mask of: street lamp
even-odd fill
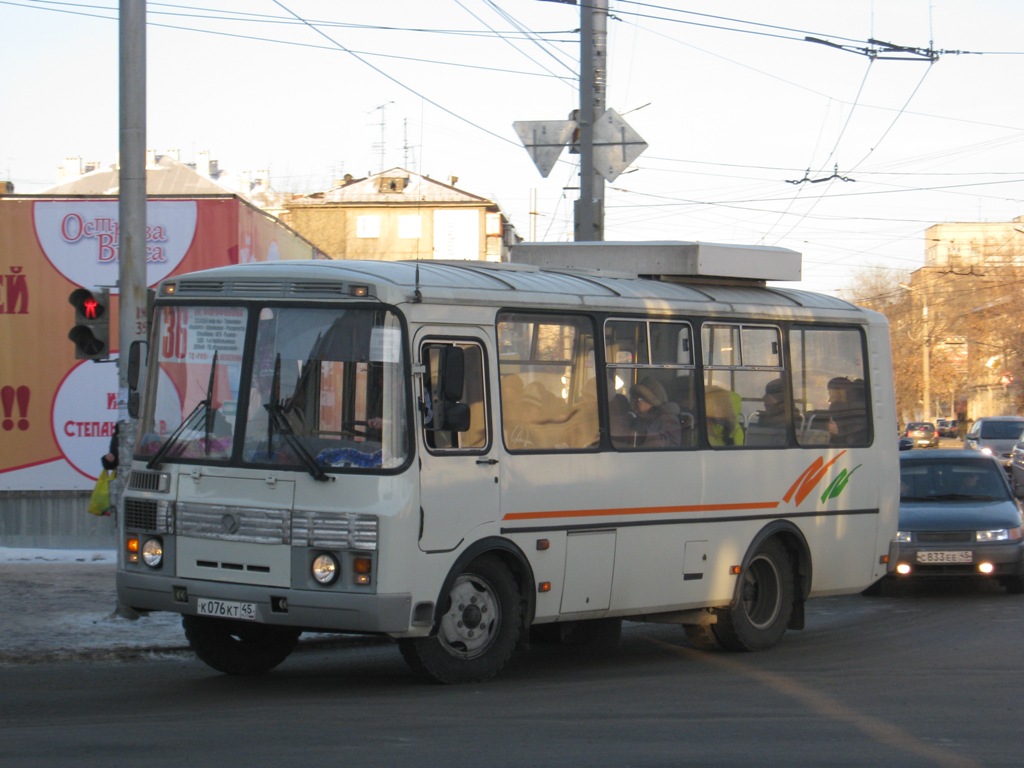
[[[923,421],[931,421],[930,410],[930,333],[927,298],[925,293],[918,288],[904,283],[899,283],[899,287],[910,292],[917,293],[921,296],[922,306],[922,325],[923,335],[922,370],[923,402]]]

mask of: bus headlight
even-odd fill
[[[319,584],[328,585],[337,580],[340,570],[339,562],[334,555],[327,553],[322,553],[315,558],[312,563],[311,570],[313,577]]]
[[[144,563],[151,568],[159,568],[162,563],[163,555],[163,549],[162,540],[158,538],[151,538],[146,540],[142,547],[141,556]]]

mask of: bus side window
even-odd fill
[[[608,429],[612,446],[618,450],[675,450],[696,447],[694,388],[694,363],[691,325],[683,321],[628,318],[612,318],[605,322],[604,333],[606,368]]]
[[[440,451],[464,450],[471,451],[485,450],[489,442],[487,425],[486,390],[482,347],[475,343],[462,341],[454,343],[433,342],[424,346],[422,355],[426,368],[421,403],[424,415],[425,441],[428,448]],[[462,351],[463,367],[463,376],[461,384],[461,395],[456,404],[469,411],[467,429],[433,429],[433,421],[441,406],[442,348],[456,346]],[[460,389],[456,382],[455,390]]]
[[[500,315],[497,323],[501,401],[501,429],[506,448],[511,451],[555,451],[596,449],[601,441],[597,403],[597,381],[594,369],[594,336],[591,319],[573,315],[538,313],[506,313]]]
[[[831,446],[857,447],[869,445],[872,438],[870,406],[867,389],[863,335],[858,328],[826,328],[794,327],[789,333],[793,374],[792,378],[795,401],[804,405],[803,427],[797,433],[798,444],[807,447]]]
[[[787,387],[780,329],[769,325],[715,322],[704,324],[701,328],[704,365],[706,436],[711,447],[783,447],[790,440],[791,424],[796,413]]]

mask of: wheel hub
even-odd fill
[[[478,627],[482,620],[482,611],[476,604],[471,604],[463,607],[462,612],[462,624],[467,628],[472,630]]]
[[[450,593],[451,606],[441,621],[439,636],[451,655],[463,658],[473,658],[485,652],[493,641],[501,617],[497,598],[489,584],[480,578],[463,575],[456,580]]]

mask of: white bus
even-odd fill
[[[678,623],[697,647],[755,651],[775,645],[787,629],[802,629],[807,598],[861,591],[885,574],[897,518],[897,447],[888,328],[884,317],[832,297],[767,286],[768,279],[799,280],[800,255],[785,249],[663,242],[523,244],[513,249],[512,263],[320,261],[245,264],[171,277],[158,288],[134,460],[119,516],[118,599],[131,609],[180,612],[188,641],[200,659],[225,674],[260,674],[284,661],[303,632],[371,633],[394,637],[409,667],[432,681],[459,682],[492,678],[529,640],[617,643],[622,620]]]

